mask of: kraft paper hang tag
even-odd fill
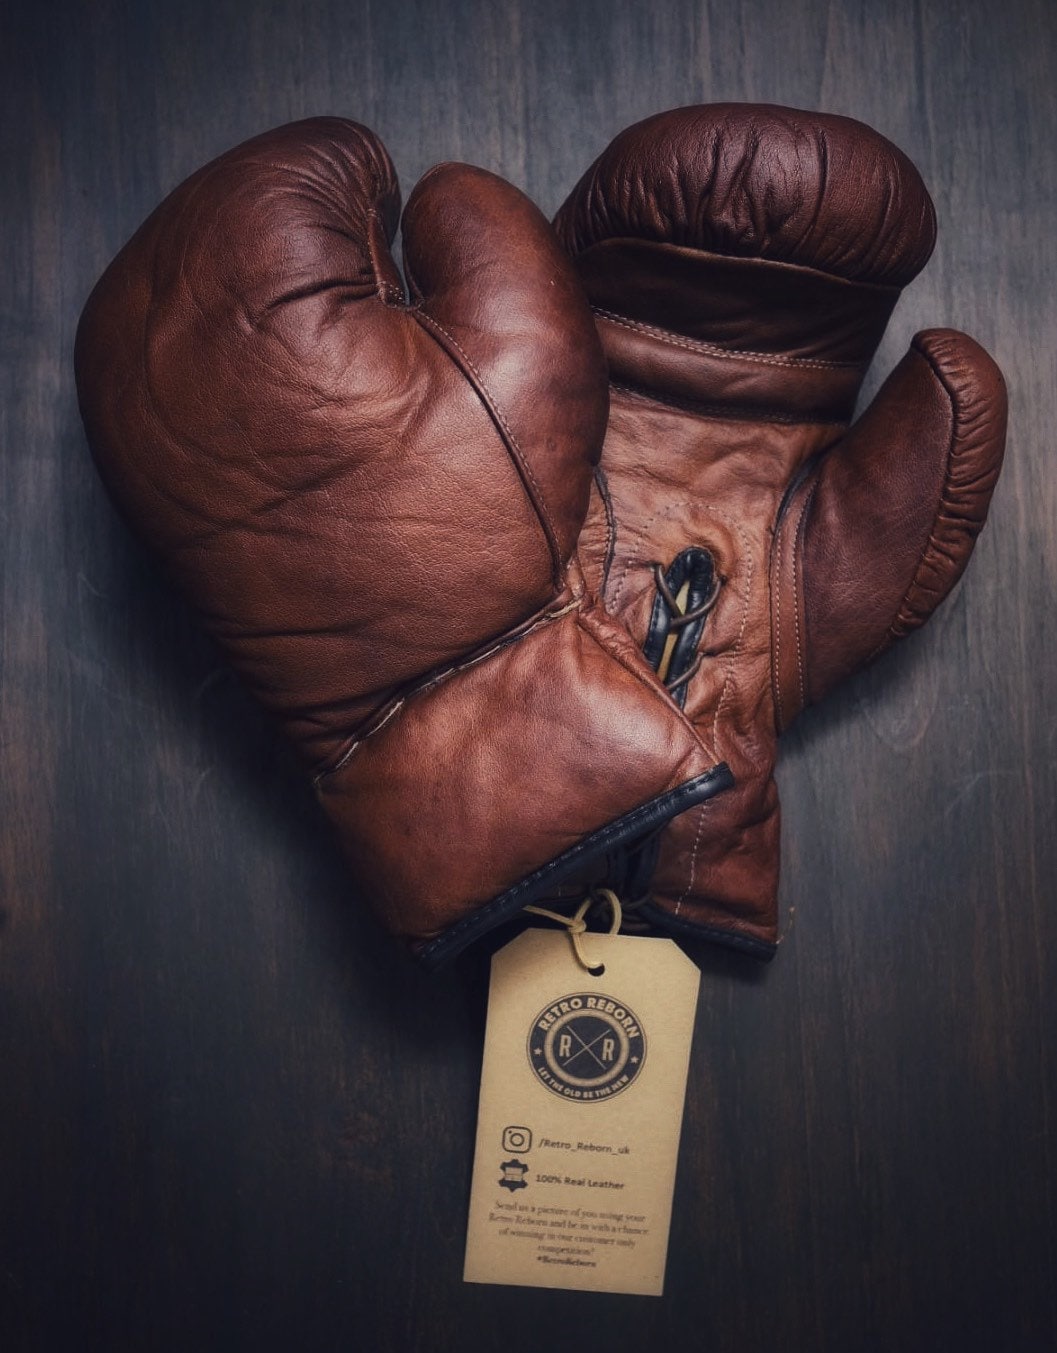
[[[494,955],[492,966],[464,1276],[464,1281],[654,1295],[662,1294],[678,1145],[700,972],[673,942],[665,939],[587,934],[582,938],[590,961],[605,968],[593,976],[576,961],[566,932],[529,929]]]

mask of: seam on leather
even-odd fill
[[[787,414],[752,401],[742,401],[728,404],[700,401],[660,392],[654,388],[639,387],[627,381],[614,379],[611,375],[611,388],[637,401],[690,413],[698,419],[725,422],[760,422],[789,427],[835,427],[843,429],[848,426],[848,418],[833,416]]]
[[[466,947],[478,933],[483,933],[517,914],[532,899],[543,895],[573,870],[583,856],[602,855],[612,846],[642,834],[641,823],[660,826],[685,809],[680,806],[683,800],[689,800],[686,809],[730,787],[733,782],[728,766],[720,762],[716,767],[653,798],[599,828],[516,884],[421,945],[415,954],[426,967],[434,968]]]
[[[706,510],[727,523],[728,528],[732,527],[742,539],[743,555],[749,562],[744,584],[742,618],[737,640],[729,658],[722,692],[713,717],[713,742],[718,745],[718,722],[732,682],[734,665],[741,651],[747,626],[750,608],[752,582],[755,570],[755,562],[750,542],[741,524],[712,506],[702,505]]]
[[[853,371],[859,369],[861,363],[831,361],[820,359],[785,357],[745,350],[728,349],[702,340],[694,340],[599,307],[591,307],[596,315],[629,330],[647,335],[669,345],[693,352],[714,356],[719,358],[770,366],[831,371]]]
[[[514,633],[505,635],[485,650],[462,663],[445,669],[420,686],[398,698],[394,703],[368,731],[354,740],[342,753],[334,765],[316,774],[311,781],[316,787],[342,769],[361,745],[380,731],[405,704],[483,662],[513,644],[523,640],[540,628],[557,620],[580,608],[582,599],[578,598],[555,611],[546,613]]]
[[[603,506],[603,513],[606,523],[606,542],[601,575],[598,589],[600,600],[604,596],[615,552],[616,540],[616,521],[607,477],[601,465],[594,467],[593,480]]]
[[[896,628],[904,607],[915,587],[924,560],[933,543],[934,532],[945,502],[947,487],[950,481],[951,462],[959,430],[958,410],[952,393],[940,369],[928,354],[914,344],[909,351],[925,361],[947,400],[951,413],[951,427],[946,454],[942,488],[927,535],[907,587],[890,624],[881,640],[865,661],[864,665],[872,661],[882,653],[899,634]]]
[[[577,623],[583,631],[610,660],[616,662],[657,700],[661,701],[664,705],[689,732],[694,742],[703,748],[713,761],[718,763],[719,758],[715,745],[707,746],[699,729],[663,688],[657,686],[619,653],[605,646],[600,637],[589,628],[582,610],[577,617]]]
[[[772,693],[776,708],[780,712],[782,702],[781,698],[780,659],[782,649],[781,640],[782,623],[781,596],[782,557],[784,552],[785,540],[784,522],[780,522],[776,538],[777,556],[775,562],[777,577],[772,587],[774,598],[774,638],[771,654],[771,669]]]
[[[403,260],[403,269],[411,303],[406,307],[410,311],[419,311],[424,302],[424,298],[409,262],[405,256]]]
[[[755,568],[755,561],[750,543],[741,524],[710,504],[699,504],[701,508],[722,520],[740,536],[742,544],[742,557],[748,561],[742,596],[742,617],[736,641],[727,661],[722,690],[713,715],[712,726],[712,742],[718,752],[720,716],[731,688],[736,661],[741,652],[751,607],[751,589]],[[700,810],[699,822],[691,857],[689,876],[686,886],[675,902],[676,915],[680,911],[685,900],[691,895],[696,879],[696,866],[700,843],[705,823],[703,804]]]
[[[801,571],[798,564],[802,556],[802,549],[810,507],[819,483],[819,476],[816,475],[810,490],[806,495],[798,516],[793,541],[791,564],[793,585],[792,589],[800,708],[798,714],[807,704],[805,667],[803,653],[801,628],[802,590]]]
[[[751,587],[755,569],[755,563],[751,545],[742,525],[727,513],[708,503],[693,502],[695,510],[707,512],[725,523],[727,527],[740,537],[742,548],[742,558],[747,559],[747,569],[742,596],[742,616],[737,639],[726,661],[722,688],[712,721],[711,744],[717,756],[719,744],[718,729],[720,716],[729,693],[735,664],[742,648],[750,609]],[[648,546],[650,530],[657,519],[662,516],[669,520],[677,511],[686,511],[692,502],[688,497],[667,504],[666,508],[656,510],[636,532],[637,545],[634,552],[627,557],[615,594],[608,605],[615,611],[628,574],[632,566],[641,562],[644,544]]]
[[[642,542],[645,537],[648,542],[649,532],[654,523],[661,514],[659,507],[636,532],[637,544],[633,553],[629,554],[625,560],[616,588],[610,603],[615,611],[622,595],[627,577],[632,567],[641,562]],[[683,502],[676,506],[684,506]],[[669,512],[673,505],[669,504]]]
[[[776,685],[779,698],[779,709],[783,702],[783,697],[781,675],[781,654],[782,650],[780,641],[782,621],[780,611],[781,598],[783,589],[782,584],[782,565],[785,548],[785,535],[783,531],[780,547],[778,563],[779,572],[777,592],[778,600],[777,604],[778,616],[777,632],[775,647],[775,666]]]
[[[437,342],[438,333],[454,348],[465,364],[491,417],[497,422],[508,450],[520,467],[523,479],[529,487],[528,496],[543,528],[551,552],[556,580],[560,581],[565,573],[557,530],[550,516],[542,490],[502,410],[476,365],[448,329],[420,308],[412,311],[413,318],[425,328]]]
[[[376,293],[386,305],[402,305],[405,298],[394,283],[382,280],[376,248],[375,232],[369,228],[366,232],[372,269],[374,276]],[[384,235],[384,224],[375,206],[368,209],[368,220],[375,223]]]
[[[769,589],[772,611],[771,684],[775,731],[780,734],[806,705],[806,670],[804,662],[801,624],[802,588],[797,568],[810,506],[818,487],[821,458],[817,455],[803,462],[790,482],[778,508],[769,569]],[[785,547],[788,537],[792,538],[791,554],[793,623],[800,705],[786,717],[786,694],[782,677],[782,603]],[[810,479],[809,492],[802,492]],[[790,527],[790,521],[795,517],[795,525]]]
[[[690,858],[689,875],[687,884],[680,896],[675,900],[674,915],[678,916],[685,901],[692,891],[696,877],[696,865],[705,825],[705,805],[701,804],[696,810],[698,823]]]

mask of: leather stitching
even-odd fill
[[[695,340],[676,335],[670,331],[646,324],[598,307],[592,307],[595,314],[604,319],[635,332],[641,333],[674,347],[719,358],[770,366],[830,371],[859,370],[860,363],[830,361],[819,359],[784,357],[751,351],[729,349],[701,340]]]
[[[698,824],[690,857],[689,878],[687,885],[683,892],[675,901],[674,914],[678,916],[684,903],[692,889],[696,874],[697,859],[705,824],[704,803],[697,808]]]
[[[714,421],[759,422],[792,427],[834,427],[845,430],[849,422],[846,417],[826,416],[820,413],[802,414],[786,414],[755,401],[740,400],[736,403],[706,402],[664,393],[652,387],[634,385],[626,379],[616,380],[611,377],[611,388],[637,401],[692,413],[697,417]]]
[[[615,552],[616,542],[616,521],[607,479],[601,465],[594,470],[593,481],[603,506],[603,512],[606,522],[606,537],[602,568],[598,591],[600,597],[604,597]]]
[[[512,635],[507,635],[482,652],[460,664],[447,668],[407,694],[400,697],[368,731],[353,741],[340,756],[333,766],[313,776],[313,785],[318,787],[322,782],[342,769],[361,745],[381,730],[408,701],[425,694],[463,672],[469,670],[492,657],[498,652],[526,638],[544,625],[560,619],[580,607],[582,599],[578,598],[559,609],[545,614]]]
[[[796,645],[799,709],[803,709],[807,704],[805,668],[802,645],[801,620],[802,583],[801,575],[802,567],[798,568],[802,553],[803,542],[810,508],[820,479],[816,476],[810,491],[806,494],[798,516],[792,551],[793,604]]]
[[[800,610],[802,587],[798,568],[809,509],[819,483],[817,475],[809,491],[804,495],[796,510],[795,526],[790,530],[787,517],[781,521],[776,536],[776,547],[771,588],[774,611],[774,635],[771,659],[772,689],[776,713],[776,727],[785,728],[795,715],[806,706],[806,682]],[[789,568],[792,576],[792,623],[795,652],[798,706],[795,710],[786,711],[786,695],[781,658],[782,646],[782,605],[784,569],[783,564],[786,540],[790,535],[791,539]]]
[[[376,248],[375,237],[375,232],[369,229],[366,232],[372,268],[375,282],[376,292],[386,305],[402,305],[405,298],[397,287],[391,282],[382,280]],[[384,225],[376,208],[372,206],[368,212],[368,219],[378,225],[384,236]]]
[[[733,528],[741,538],[744,552],[743,557],[748,560],[748,567],[744,585],[742,619],[737,640],[728,660],[723,689],[713,719],[713,741],[718,743],[718,722],[732,683],[734,663],[742,648],[749,615],[751,590],[755,567],[751,546],[743,527],[727,514],[707,504],[702,504],[703,508],[726,522],[729,528]]]
[[[448,329],[421,309],[411,311],[414,318],[428,330],[440,335],[455,349],[477,386],[491,415],[498,423],[508,447],[521,468],[522,475],[530,490],[530,498],[545,531],[552,554],[557,578],[561,578],[564,571],[557,530],[549,514],[542,490],[503,412],[476,365]]]
[[[723,688],[714,713],[712,727],[712,740],[718,751],[718,727],[721,714],[732,685],[734,665],[743,645],[749,615],[752,582],[755,569],[755,562],[749,541],[743,527],[726,513],[708,504],[698,504],[697,506],[721,519],[740,536],[743,547],[743,557],[748,561],[743,593],[742,620],[737,639],[726,666]],[[704,805],[702,804],[699,812],[699,823],[691,858],[687,885],[675,902],[675,915],[679,914],[683,904],[693,890],[696,877],[696,866],[700,842],[704,827]]]
[[[682,801],[689,799],[691,804],[729,788],[731,781],[729,769],[722,765],[652,799],[602,827],[496,898],[473,911],[424,944],[417,952],[420,959],[431,967],[458,952],[475,932],[488,929],[519,910],[526,903],[562,881],[582,858],[596,856],[655,825],[661,825],[679,812]]]
[[[771,655],[772,692],[777,706],[781,710],[782,700],[782,685],[780,677],[781,667],[780,657],[781,653],[781,630],[782,626],[781,599],[782,556],[784,551],[785,539],[784,521],[779,526],[776,541],[777,550],[774,565],[774,574],[772,580],[772,594],[774,598],[774,636]]]
[[[959,427],[958,412],[952,392],[943,378],[942,373],[929,354],[915,346],[910,350],[924,360],[943,391],[951,410],[951,430],[946,457],[943,486],[930,527],[909,584],[900,602],[894,618],[884,636],[865,661],[864,665],[879,656],[899,634],[899,626],[901,619],[904,624],[912,622],[913,616],[903,619],[903,609],[918,584],[918,576],[925,558],[933,547],[935,530],[945,505],[947,489],[951,478],[951,463],[958,437]]]
[[[747,570],[742,593],[742,617],[737,640],[726,662],[722,691],[713,716],[711,734],[712,755],[719,757],[718,729],[720,717],[731,688],[734,667],[743,645],[750,607],[751,586],[755,565],[750,544],[743,527],[728,514],[709,504],[694,503],[695,508],[708,512],[723,521],[740,537],[743,548],[743,557],[747,562]],[[689,880],[686,888],[674,904],[676,915],[693,888],[696,869],[696,858],[704,825],[704,804],[698,810],[699,822],[691,860]],[[614,610],[629,571],[633,565],[642,562],[637,552],[627,558],[612,604]],[[649,537],[650,529],[662,512],[656,511],[637,532],[640,539]],[[689,507],[689,498],[668,505],[663,515],[669,517],[679,510]]]
[[[694,509],[707,512],[721,520],[740,537],[743,549],[743,557],[747,562],[747,570],[742,595],[742,617],[737,639],[726,664],[723,687],[712,722],[712,745],[718,749],[718,723],[731,685],[734,665],[742,647],[749,614],[752,581],[755,568],[751,545],[743,527],[727,513],[710,504],[694,502]],[[628,573],[632,567],[641,563],[641,547],[626,560],[616,591],[609,605],[615,612]],[[663,512],[664,518],[669,518],[679,510],[689,508],[691,499],[685,498],[668,504]],[[658,509],[637,532],[639,539],[648,538],[650,529],[662,512]]]
[[[637,547],[636,552],[629,555],[626,559],[610,604],[613,610],[617,610],[617,604],[622,593],[628,574],[632,567],[641,564],[641,548]],[[650,529],[661,513],[660,508],[649,517],[644,526],[638,528],[637,535],[640,541],[644,537],[648,538]],[[669,505],[669,515],[673,505]],[[683,506],[683,504],[677,504],[674,506]]]
[[[640,671],[635,668],[620,654],[606,647],[598,636],[586,624],[582,611],[577,617],[577,623],[584,632],[606,656],[617,663],[656,699],[661,700],[691,734],[695,742],[701,745],[717,764],[720,758],[714,745],[706,746],[701,732],[689,717],[680,709],[663,688],[659,688]]]

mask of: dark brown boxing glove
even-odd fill
[[[544,219],[522,194],[490,173],[457,164],[435,168],[413,192],[402,221],[410,304],[388,249],[399,220],[399,188],[385,147],[364,127],[323,118],[282,127],[236,148],[196,173],[161,204],[112,263],[90,297],[77,332],[76,367],[82,415],[101,474],[131,523],[158,552],[238,671],[302,752],[365,894],[388,926],[434,964],[573,873],[589,881],[616,844],[717,792],[730,778],[627,637],[586,594],[574,554],[605,427],[608,389],[602,352],[575,274]]]
[[[648,119],[621,134],[586,173],[559,212],[555,226],[589,294],[609,362],[612,386],[609,429],[580,551],[589,584],[629,629],[735,778],[735,790],[669,824],[652,849],[629,854],[623,890],[653,923],[769,955],[776,941],[779,811],[773,776],[777,737],[801,709],[926,620],[961,575],[985,518],[1003,455],[1007,401],[1000,371],[973,339],[944,329],[921,332],[864,415],[849,429],[858,391],[901,289],[924,265],[934,245],[934,209],[914,165],[882,136],[853,120],[766,106],[720,105],[680,109]]]

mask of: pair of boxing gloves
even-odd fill
[[[950,330],[921,332],[861,418],[850,426],[859,388],[902,287],[924,266],[935,241],[934,209],[914,165],[883,137],[852,120],[765,106],[719,105],[673,110],[624,131],[581,178],[551,226],[519,190],[482,169],[442,164],[417,185],[402,216],[405,289],[390,253],[401,204],[394,169],[378,137],[352,122],[321,118],[279,128],[226,153],[174,190],[115,258],[89,299],[77,334],[77,382],[89,442],[112,496],[168,567],[242,677],[302,752],[365,896],[426,963],[436,964],[530,903],[609,885],[651,926],[770,955],[776,942],[778,861],[777,736],[803,708],[927,618],[959,579],[983,523],[1004,450],[1006,403],[1001,373],[974,340]]]

